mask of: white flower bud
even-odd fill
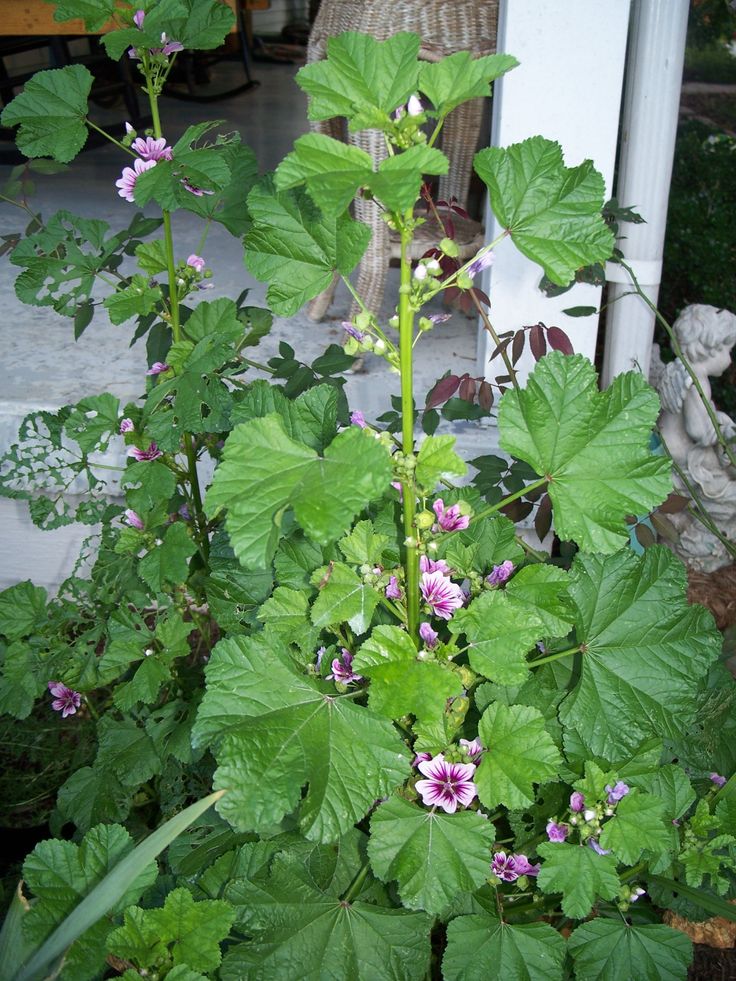
[[[379,338],[374,342],[373,350],[375,354],[380,355],[384,353],[386,349],[386,344],[383,340]]]
[[[588,822],[593,821],[596,817],[596,811],[592,809],[586,809],[583,814],[585,821]]]
[[[420,282],[426,279],[428,274],[427,266],[423,264],[419,264],[415,269],[413,274],[415,279]]]
[[[153,653],[153,649],[151,648],[146,648],[143,654],[147,657],[151,656]]]

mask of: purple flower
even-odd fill
[[[352,667],[353,656],[347,649],[341,648],[341,657],[333,659],[331,666],[331,674],[326,676],[326,680],[333,680],[346,685],[350,683],[363,680],[362,676],[353,672]]]
[[[403,501],[403,488],[400,482],[396,481],[391,482],[391,486],[398,492],[400,501]]]
[[[491,865],[491,870],[496,877],[506,882],[512,882],[519,878],[520,872],[517,871],[515,859],[513,855],[507,855],[504,851],[494,853]]]
[[[177,41],[168,41],[166,33],[161,33],[161,44],[164,46],[160,49],[162,54],[166,56],[183,51],[184,47],[182,43]]]
[[[613,788],[607,784],[605,788],[608,794],[608,803],[611,804],[617,803],[625,796],[629,793],[630,788],[622,781],[618,781]]]
[[[358,342],[363,342],[365,338],[365,333],[359,330],[349,321],[343,321],[341,325],[347,334]]]
[[[424,622],[419,625],[419,635],[427,648],[431,651],[436,646],[438,638],[438,633],[433,629],[429,623]]]
[[[418,767],[419,763],[431,760],[432,758],[432,754],[428,752],[417,752],[412,762],[412,766]]]
[[[131,419],[126,417],[122,419],[119,426],[119,430],[120,434],[134,431],[134,424]]]
[[[536,876],[539,874],[540,868],[540,864],[531,864],[524,854],[517,854],[513,856],[516,871],[519,875]]]
[[[418,781],[415,786],[425,805],[441,807],[445,812],[450,814],[456,811],[458,803],[467,807],[477,795],[477,789],[472,779],[476,768],[474,764],[462,764],[445,761],[444,755],[440,753],[432,759],[423,761],[418,764],[418,769],[427,779]]]
[[[492,572],[487,577],[487,582],[492,586],[498,586],[506,582],[511,576],[515,568],[513,563],[509,560],[505,560],[502,564],[493,566]]]
[[[215,284],[211,283],[206,283],[200,282],[196,284],[197,290],[201,291],[213,289]]]
[[[151,376],[155,376],[165,372],[171,370],[171,367],[166,363],[157,361],[146,371],[146,375]]]
[[[646,890],[640,887],[636,887],[632,889],[630,897],[630,902],[633,903],[637,901],[640,897],[646,894]]]
[[[597,840],[593,838],[589,838],[588,843],[589,847],[593,849],[599,855],[603,856],[611,854],[610,850],[603,849],[599,844]]]
[[[398,584],[396,576],[391,576],[388,584],[385,589],[385,594],[388,599],[395,600],[401,600],[404,594]]]
[[[448,576],[452,574],[452,571],[444,559],[434,560],[425,555],[420,556],[419,564],[420,572],[425,573],[440,572]]]
[[[167,145],[165,138],[155,139],[149,136],[144,139],[140,138],[136,139],[131,145],[132,150],[144,161],[172,160],[172,147]]]
[[[115,186],[119,188],[118,194],[130,203],[134,203],[134,191],[137,180],[140,175],[156,165],[156,160],[144,160],[140,158],[136,158],[133,167],[124,167],[121,178],[115,182]]]
[[[561,842],[565,841],[569,833],[569,827],[564,824],[558,824],[551,820],[546,824],[546,831],[549,841],[554,842]]]
[[[451,319],[452,314],[431,314],[428,318],[434,325],[438,325],[443,323]]]
[[[156,443],[153,441],[145,451],[136,447],[131,447],[127,454],[139,462],[148,462],[153,461],[161,457],[164,454],[158,448]]]
[[[727,781],[727,778],[721,775],[716,772],[711,772],[709,778],[713,783],[719,787],[724,786]]]
[[[465,598],[461,588],[440,572],[421,573],[420,590],[425,601],[434,615],[450,621],[455,610],[463,606]]]
[[[144,522],[137,513],[133,509],[128,509],[124,511],[124,516],[128,524],[132,527],[138,530],[142,530],[144,527]]]
[[[316,668],[318,672],[321,670],[322,661],[325,653],[326,653],[326,649],[323,645],[317,650],[316,657]]]
[[[81,703],[81,694],[78,692],[69,688],[59,681],[50,681],[48,684],[48,690],[54,698],[52,702],[52,709],[62,713],[62,718],[75,714]]]
[[[459,744],[464,747],[465,753],[474,764],[478,763],[484,751],[484,748],[477,737],[471,741],[464,739],[459,739]]]
[[[351,412],[350,417],[351,424],[357,426],[362,429],[365,429],[367,425],[364,415],[361,411],[357,410]]]
[[[186,503],[185,503],[178,509],[178,513],[183,520],[188,521],[192,518],[188,507]]]
[[[133,16],[133,21],[135,25],[138,29],[142,30],[145,16],[144,10],[140,9],[135,12]]]
[[[198,273],[202,273],[205,268],[206,263],[204,258],[195,254],[190,254],[186,261],[187,266],[191,267]]]
[[[574,812],[580,812],[583,810],[585,801],[584,794],[576,791],[570,795],[570,809]]]
[[[205,195],[211,195],[215,192],[211,190],[206,190],[192,184],[186,178],[182,178],[181,183],[185,188],[185,189],[197,197],[201,197]]]
[[[465,529],[468,527],[470,519],[468,515],[461,515],[458,503],[446,508],[442,499],[437,499],[433,505],[433,509],[436,515],[439,529],[448,532]]]
[[[474,277],[480,272],[493,264],[495,258],[493,252],[487,252],[483,253],[479,253],[473,261],[469,265],[466,270],[467,275],[472,279]]]

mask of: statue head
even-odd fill
[[[694,304],[686,307],[674,323],[673,328],[684,354],[693,367],[709,365],[709,374],[719,375],[728,367],[730,350],[736,343],[736,315],[727,310],[704,304]]]

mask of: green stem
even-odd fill
[[[95,130],[120,149],[132,156],[136,156],[134,152],[130,147],[127,147],[122,143],[112,136],[106,131],[94,123],[87,117],[86,123],[90,128]]]
[[[370,868],[369,862],[365,862],[340,900],[344,903],[350,903],[359,893],[364,883]]]
[[[581,645],[577,645],[574,647],[528,662],[530,667],[535,667],[545,663],[547,663],[581,652]]]
[[[500,340],[488,316],[476,294],[475,289],[471,288],[468,292],[475,307],[480,317],[483,322],[484,328],[491,336],[497,347],[499,346]],[[518,389],[519,385],[516,371],[508,355],[506,346],[500,349],[501,357],[507,370],[509,377],[514,388]]]
[[[473,515],[470,522],[471,524],[479,520],[497,512],[509,504],[540,487],[548,483],[549,478],[543,477],[538,480],[503,499],[495,505],[490,505]]]
[[[669,337],[673,352],[685,368],[692,382],[707,413],[714,430],[717,441],[728,458],[732,466],[736,467],[736,455],[724,435],[711,400],[706,396],[699,378],[688,361],[683,352],[673,328],[660,312],[656,306],[641,288],[632,268],[620,259],[620,263],[630,276],[636,292],[653,312]]]
[[[203,510],[202,499],[198,476],[196,454],[191,434],[187,432],[183,435],[188,464],[188,475],[195,512],[195,524],[198,530],[201,554],[206,566],[209,562],[209,542],[206,519]]]
[[[399,301],[399,340],[402,418],[402,449],[407,460],[413,456],[414,446],[413,374],[413,350],[414,312],[410,302],[411,286],[411,262],[408,249],[412,239],[411,224],[414,212],[410,209],[405,214],[401,223],[401,277]],[[407,628],[410,636],[418,642],[419,604],[419,560],[415,524],[416,492],[413,476],[402,480],[403,519],[406,553]]]
[[[240,356],[240,360],[245,364],[253,368],[264,371],[271,374],[276,374],[276,369],[269,367],[269,366],[244,357]]]

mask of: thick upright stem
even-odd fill
[[[414,313],[410,303],[411,283],[411,264],[408,251],[412,236],[409,224],[414,214],[410,210],[405,214],[401,229],[401,281],[399,295],[399,332],[402,420],[402,448],[407,461],[414,455],[413,370]],[[406,559],[407,626],[410,636],[416,640],[418,636],[419,606],[419,556],[417,546],[415,522],[416,492],[413,470],[409,470],[406,478],[402,481],[403,513]]]

